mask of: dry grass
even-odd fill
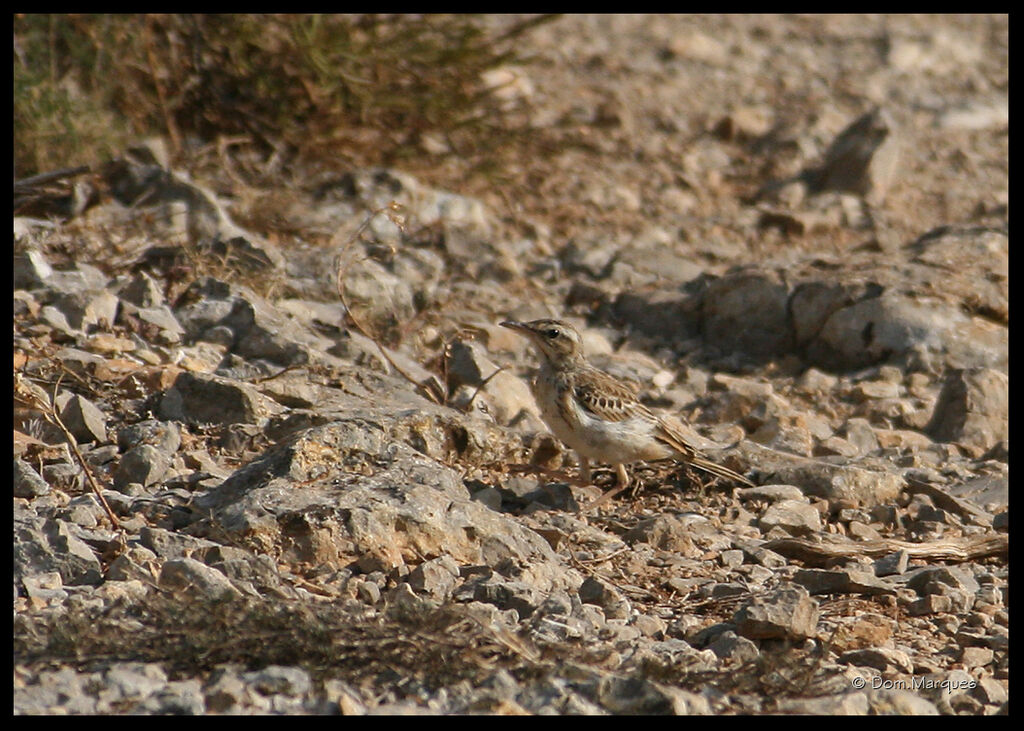
[[[550,17],[538,16],[498,31],[474,15],[40,15],[19,14],[14,17],[14,110],[16,179],[74,164],[95,164],[140,136],[161,135],[171,142],[172,163],[184,164],[196,144],[242,138],[269,156],[283,156],[296,164],[332,160],[384,165],[409,154],[425,155],[421,142],[427,134],[451,154],[480,157],[478,168],[488,168],[486,157],[521,136],[520,110],[497,98],[481,77],[488,69],[526,62],[516,54],[516,39]]]

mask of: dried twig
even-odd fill
[[[15,181],[14,186],[14,191],[15,195],[28,193],[35,186],[41,185],[55,181],[78,176],[91,170],[90,166],[77,166],[79,167],[65,168],[40,174],[19,180]]]
[[[467,412],[470,410],[475,399],[482,389],[486,386],[488,382],[498,374],[507,369],[503,366],[497,369],[480,383],[469,400],[466,407]]]
[[[446,400],[446,394],[442,392],[443,386],[435,380],[428,379],[421,383],[399,366],[371,331],[358,318],[346,299],[344,282],[346,255],[361,234],[378,214],[384,213],[403,231],[405,226],[388,211],[399,211],[400,205],[393,201],[387,208],[374,209],[345,243],[336,260],[336,284],[340,299],[350,320],[358,331],[373,342],[384,359],[397,373],[421,390],[425,395],[436,403],[443,404]]]
[[[85,473],[85,477],[115,530],[122,531],[120,523],[107,502],[90,467],[79,450],[76,439],[61,420],[56,408],[55,397],[60,378],[54,386],[54,396],[47,400],[31,390],[24,382],[20,373],[15,373],[15,393],[19,400],[30,405],[40,411],[45,419],[57,427],[64,435],[72,452]]]
[[[918,543],[889,539],[858,542],[831,537],[826,541],[818,542],[800,538],[780,538],[765,543],[762,547],[810,565],[825,565],[829,560],[861,555],[870,558],[876,558],[904,549],[910,557],[934,560],[967,561],[994,556],[1008,557],[1008,535],[997,534],[982,537],[978,539],[961,541],[947,540]]]
[[[264,383],[280,377],[291,371],[304,369],[307,368],[307,364],[294,364],[287,366],[276,372],[268,375],[255,377],[248,379],[250,383],[257,384]]]

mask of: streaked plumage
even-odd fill
[[[653,412],[639,401],[634,390],[624,383],[590,365],[584,358],[581,335],[570,325],[560,320],[543,319],[530,322],[507,321],[500,324],[527,336],[541,356],[541,364],[533,384],[533,392],[543,418],[556,437],[578,453],[580,458],[582,478],[589,481],[589,458],[613,464],[621,485],[629,481],[624,464],[642,460],[677,459],[707,472],[751,486],[751,482],[734,471],[703,458],[678,427]]]

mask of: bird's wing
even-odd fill
[[[699,450],[677,425],[670,420],[665,418],[658,418],[658,427],[655,433],[655,437],[677,451],[688,460],[692,460],[697,458],[701,455]]]
[[[693,466],[711,474],[733,480],[751,488],[755,484],[735,471],[704,458],[697,447],[693,445],[680,427],[668,419],[658,418],[658,428],[655,432],[655,438],[660,440],[679,452],[684,460]]]
[[[611,422],[618,422],[641,414],[650,415],[649,410],[638,401],[635,391],[626,384],[595,368],[583,368],[573,374],[573,393],[582,407],[596,417]]]

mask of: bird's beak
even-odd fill
[[[508,320],[500,323],[500,326],[519,331],[524,332],[530,332],[529,328],[523,323],[516,321]]]

